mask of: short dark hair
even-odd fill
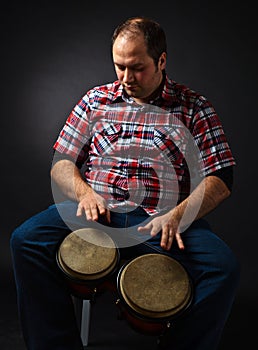
[[[117,38],[120,34],[129,34],[133,36],[142,33],[144,37],[145,42],[149,56],[153,58],[155,64],[157,65],[160,57],[163,52],[167,53],[167,48],[166,37],[165,33],[160,24],[153,20],[149,18],[145,17],[132,17],[123,22],[117,26],[113,33],[112,38],[112,49],[114,44],[114,43]]]

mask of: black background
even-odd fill
[[[25,219],[43,209],[53,201],[49,174],[52,158],[52,145],[69,112],[82,94],[90,87],[116,79],[111,59],[110,38],[113,30],[118,23],[130,16],[141,15],[149,16],[161,23],[167,34],[168,48],[167,72],[171,78],[192,88],[205,95],[212,102],[220,117],[237,163],[235,170],[235,183],[232,196],[215,211],[208,216],[216,232],[232,247],[242,266],[241,278],[236,300],[225,330],[223,344],[247,346],[257,339],[256,322],[258,304],[256,299],[258,290],[257,265],[257,199],[256,187],[257,97],[257,28],[254,5],[248,0],[237,4],[232,1],[159,1],[155,2],[141,1],[133,2],[111,1],[107,2],[78,0],[70,1],[38,1],[32,2],[15,0],[1,5],[1,58],[1,173],[0,272],[0,326],[9,325],[12,332],[16,333],[17,321],[15,290],[9,248],[9,240],[12,230]],[[0,337],[6,337],[5,330],[1,327]],[[6,346],[0,349],[13,349],[5,342]]]

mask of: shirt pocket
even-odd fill
[[[96,155],[110,154],[111,155],[118,151],[119,144],[121,143],[123,129],[121,124],[117,123],[112,124],[103,122],[97,122],[93,129],[92,144],[92,152],[97,154]]]
[[[154,130],[154,146],[159,152],[160,160],[164,162],[164,167],[173,168],[179,178],[183,175],[186,164],[185,160],[186,140],[183,134],[176,129],[170,126],[166,127],[160,126],[156,126]]]

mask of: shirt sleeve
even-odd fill
[[[226,167],[232,166],[236,164],[220,120],[211,103],[204,98],[199,98],[199,104],[194,114],[192,134],[200,151],[200,154],[203,164],[202,168],[203,176],[205,176]]]
[[[71,112],[66,120],[65,124],[61,130],[57,139],[53,146],[53,150],[64,156],[73,159],[77,166],[81,167],[83,163],[84,163],[88,156],[88,148],[90,136],[88,115],[90,114],[89,101],[87,93],[85,96],[80,99]]]
[[[221,179],[225,184],[228,188],[230,192],[232,191],[233,183],[233,166],[230,166],[223,168],[207,175],[208,176],[215,176]]]

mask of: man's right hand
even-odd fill
[[[105,217],[108,223],[110,223],[110,211],[107,207],[106,200],[98,194],[91,188],[89,187],[87,190],[86,194],[85,194],[80,198],[76,215],[81,216],[85,214],[87,220],[90,221],[97,221],[100,215]]]
[[[51,170],[51,177],[56,183],[64,194],[69,198],[78,202],[77,216],[85,215],[86,219],[92,221],[97,221],[100,215],[105,216],[108,223],[110,223],[110,211],[107,207],[106,201],[89,186],[82,177],[79,170],[72,160],[65,159],[61,159],[54,164]]]

